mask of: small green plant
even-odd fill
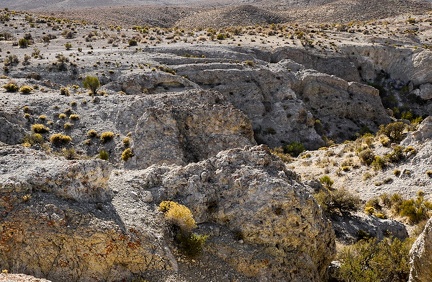
[[[101,143],[106,143],[110,141],[114,138],[114,134],[113,132],[107,131],[108,132],[103,132],[100,137],[100,140],[103,142]]]
[[[319,179],[320,183],[325,187],[328,189],[330,189],[332,186],[334,182],[328,175],[325,175],[320,178]]]
[[[314,197],[318,203],[322,208],[326,212],[331,214],[334,213],[348,213],[352,211],[357,211],[360,206],[360,202],[361,202],[359,197],[352,194],[348,191],[343,188],[332,191],[325,189],[323,189],[314,195]]]
[[[391,281],[397,282],[408,281],[410,269],[409,262],[409,252],[414,241],[413,239],[406,239],[402,241],[396,238],[386,238],[381,241],[374,239],[360,240],[355,244],[344,248],[340,253],[338,258],[342,263],[338,273],[338,281]]]
[[[38,144],[40,145],[44,143],[44,139],[42,135],[38,133],[34,133],[30,135],[26,135],[23,140],[23,146],[25,147],[29,147]]]
[[[62,113],[61,112],[58,116],[59,119],[64,119],[68,116],[66,114]]]
[[[64,129],[67,130],[71,130],[73,126],[73,124],[72,123],[66,122],[64,125]]]
[[[77,159],[78,156],[74,148],[63,148],[61,152],[61,153],[66,159],[70,160]]]
[[[69,144],[72,140],[72,139],[70,136],[59,133],[58,133],[50,136],[50,141],[53,145],[57,146],[61,146]]]
[[[368,165],[368,166],[371,165],[374,160],[375,156],[374,152],[370,149],[366,149],[364,150],[363,150],[358,153],[358,157],[360,158],[361,163]]]
[[[122,160],[126,162],[127,161],[132,157],[133,157],[133,153],[131,149],[132,148],[128,148],[123,151],[121,156]]]
[[[375,156],[374,159],[374,160],[371,165],[372,166],[374,170],[378,171],[381,170],[386,167],[386,163],[385,159],[379,156]]]
[[[130,146],[130,138],[129,137],[125,137],[122,141],[124,146],[126,147],[126,148]]]
[[[39,133],[41,134],[49,132],[49,128],[42,124],[34,124],[31,126],[31,130],[35,133]]]
[[[139,45],[138,44],[137,40],[133,39],[130,39],[132,40],[129,40],[129,45],[130,47],[135,46]]]
[[[296,157],[306,150],[303,144],[298,142],[293,142],[282,147],[285,154],[289,154],[293,157]]]
[[[65,44],[65,46],[66,50],[70,50],[72,48],[72,44],[68,42],[68,43]]]
[[[23,94],[28,94],[32,92],[33,90],[33,88],[31,86],[25,85],[21,87],[20,86],[19,92],[21,92]]]
[[[18,45],[21,48],[27,48],[29,45],[29,40],[28,40],[25,38],[21,38],[20,40],[19,38]]]
[[[90,138],[94,138],[97,137],[97,131],[93,129],[91,129],[87,132],[87,136]]]
[[[86,76],[83,81],[83,84],[84,88],[89,89],[92,93],[94,95],[96,94],[97,90],[100,86],[100,82],[98,78],[99,77],[93,76]]]
[[[103,160],[108,160],[109,158],[109,154],[108,152],[104,150],[100,150],[99,153],[99,158]]]
[[[385,125],[381,125],[377,135],[381,135],[382,134],[386,136],[390,139],[391,142],[401,142],[404,137],[403,131],[405,130],[406,126],[406,124],[402,122],[395,122]]]
[[[19,89],[18,85],[15,82],[11,81],[6,84],[2,86],[4,87],[2,88],[5,88],[7,92],[17,92]]]
[[[70,96],[70,92],[68,88],[66,87],[62,87],[60,90],[60,95],[69,96]]]
[[[80,119],[80,116],[77,114],[71,114],[69,117],[69,119],[76,121]]]

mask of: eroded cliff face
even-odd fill
[[[1,243],[0,265],[14,272],[22,272],[58,281],[115,281],[137,277],[155,278],[157,274],[165,278],[177,273],[182,276],[179,257],[174,256],[172,240],[156,207],[162,200],[173,200],[188,206],[193,213],[200,227],[199,231],[210,236],[203,255],[205,261],[211,257],[225,266],[232,276],[250,279],[277,279],[281,281],[322,281],[335,250],[334,235],[330,224],[304,185],[300,183],[296,174],[286,169],[284,164],[269,153],[266,147],[248,147],[221,152],[206,160],[185,166],[168,165],[160,166],[154,165],[144,170],[129,171],[117,170],[108,178],[110,168],[107,162],[91,160],[83,161],[69,161],[52,156],[43,155],[30,149],[2,147],[1,161],[4,165],[1,184]],[[193,275],[185,270],[184,276],[194,280]],[[20,167],[20,163],[32,164]],[[198,270],[207,267],[197,265]]]
[[[424,231],[420,235],[415,242],[410,252],[410,262],[411,268],[409,280],[411,282],[424,282],[429,281],[432,276],[432,220],[429,220],[425,227]]]

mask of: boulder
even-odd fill
[[[422,232],[413,245],[410,251],[410,265],[411,267],[409,281],[412,282],[426,282],[431,280],[432,274],[432,220],[429,220],[425,227],[424,231]]]

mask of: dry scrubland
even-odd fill
[[[384,2],[378,7],[360,2],[338,2],[304,5],[289,3],[289,12],[275,8],[271,2],[263,6],[223,6],[210,9],[202,6],[137,7],[74,9],[56,16],[1,10],[0,53],[4,72],[0,78],[0,234],[0,281],[32,278],[8,273],[23,273],[58,281],[376,281],[427,281],[430,274],[431,223],[426,223],[432,211],[432,119],[432,17],[427,4],[419,2]]]

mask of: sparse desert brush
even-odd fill
[[[97,131],[93,129],[91,129],[87,132],[87,136],[90,138],[94,138],[97,137]]]
[[[375,156],[373,162],[372,161],[371,165],[375,171],[376,169],[376,171],[384,169],[386,167],[387,163],[385,159],[379,156]]]
[[[283,161],[286,163],[289,163],[293,161],[293,159],[290,154],[285,154],[282,147],[276,147],[278,148],[271,149],[270,152],[274,155],[278,157]]]
[[[61,155],[63,155],[66,159],[70,160],[77,159],[78,155],[75,150],[74,148],[63,148],[61,151]]]
[[[355,245],[347,246],[340,252],[338,260],[343,261],[336,277],[342,281],[408,281],[410,269],[409,262],[409,252],[414,241],[414,239],[409,238],[402,241],[396,238],[386,238],[381,241],[376,239],[360,240]]]
[[[31,126],[31,130],[35,133],[41,133],[41,134],[49,132],[49,128],[42,124],[34,124]]]
[[[138,45],[138,41],[134,39],[130,39],[129,42],[129,46],[133,47],[131,46],[137,46]]]
[[[132,148],[128,148],[123,151],[121,156],[122,160],[126,162],[127,161],[132,157],[133,157],[133,153],[131,149]]]
[[[80,116],[77,114],[72,114],[69,116],[69,120],[70,119],[75,121],[80,119]]]
[[[65,48],[66,50],[70,50],[72,48],[72,44],[68,42],[68,43],[65,44]]]
[[[181,232],[187,233],[191,232],[196,226],[196,223],[190,210],[190,209],[185,206],[172,201],[164,201],[159,204],[159,211],[163,212],[166,219],[172,224],[180,228]]]
[[[68,116],[66,114],[62,113],[61,112],[58,116],[59,119],[64,119]]]
[[[32,92],[33,90],[33,88],[31,86],[25,85],[21,87],[20,86],[19,92],[21,92],[23,94],[28,94]]]
[[[20,40],[19,38],[18,45],[21,48],[27,48],[29,45],[29,40],[28,40],[25,38],[21,38]]]
[[[60,90],[60,95],[69,96],[70,96],[70,92],[68,88],[64,87],[63,86]]]
[[[18,84],[17,86],[16,82],[11,81],[7,83],[8,84],[3,85],[3,88],[8,92],[17,92],[19,89]]]
[[[72,139],[70,136],[59,133],[57,133],[50,136],[50,141],[53,145],[57,146],[61,146],[66,145],[72,141]]]
[[[42,135],[38,133],[34,133],[30,135],[26,135],[23,140],[23,144],[25,147],[29,147],[34,145],[37,144],[42,144],[44,143],[44,139]]]
[[[102,143],[105,143],[111,141],[114,137],[114,133],[109,131],[106,132],[103,132],[100,137],[100,141],[101,139]]]
[[[289,154],[294,157],[296,157],[302,153],[304,150],[305,152],[305,148],[303,144],[298,142],[293,142],[283,146],[283,149],[284,153]]]
[[[318,203],[326,213],[330,213],[330,214],[339,212],[340,213],[345,213],[353,211],[357,211],[359,209],[361,200],[358,196],[352,194],[346,189],[343,188],[332,191],[327,189],[323,189],[319,192],[313,195]]]
[[[404,138],[404,134],[403,133],[405,129],[407,126],[405,123],[401,122],[395,122],[385,125],[381,125],[377,135],[381,135],[382,134],[386,136],[390,139],[391,142],[400,142]]]
[[[320,178],[319,179],[319,180],[322,185],[328,189],[332,186],[334,182],[328,175],[325,175]]]
[[[130,145],[130,138],[129,137],[125,137],[122,141],[124,146],[127,147],[131,146]]]
[[[83,84],[84,88],[89,89],[93,95],[95,95],[97,90],[100,86],[100,82],[98,78],[99,77],[93,76],[86,76],[83,81]]]
[[[108,152],[104,150],[100,150],[99,153],[99,158],[103,160],[109,160],[109,154]]]
[[[360,158],[361,163],[368,165],[371,165],[374,160],[375,156],[374,152],[370,149],[367,149],[363,150],[358,153],[358,157]]]
[[[64,125],[64,129],[67,130],[68,130],[72,129],[73,125],[72,123],[66,122]]]

